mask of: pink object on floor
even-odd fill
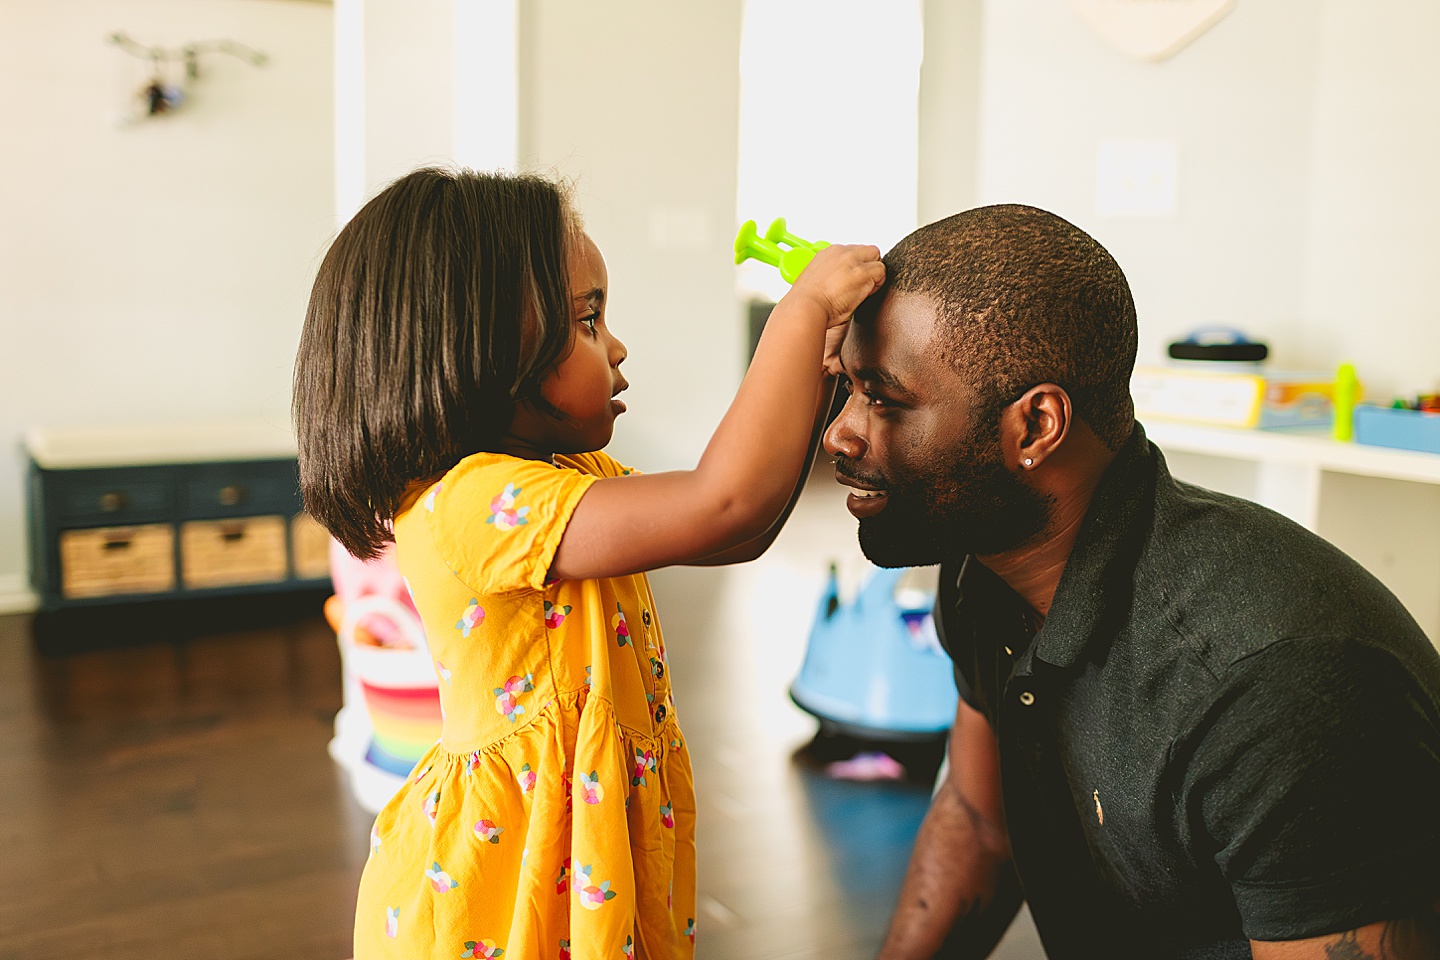
[[[373,561],[362,561],[355,558],[337,541],[332,540],[330,552],[331,573],[336,596],[347,605],[362,597],[376,595],[393,599],[412,612],[415,608],[406,585],[394,561],[394,544],[388,545],[381,557]],[[391,618],[377,615],[363,617],[359,624],[384,646],[393,646],[404,642],[399,630]]]
[[[825,767],[826,775],[834,779],[857,781],[880,781],[905,779],[905,769],[900,763],[886,754],[877,752],[862,752],[847,760],[832,762]]]

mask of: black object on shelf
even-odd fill
[[[1190,361],[1257,362],[1264,361],[1268,356],[1268,346],[1264,343],[1249,340],[1241,331],[1225,327],[1210,327],[1194,331],[1186,339],[1169,344],[1168,353],[1172,359]]]

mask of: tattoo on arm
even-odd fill
[[[1328,944],[1324,947],[1326,960],[1378,960],[1386,955],[1384,949],[1384,935],[1382,935],[1381,952],[1378,956],[1369,952],[1359,945],[1357,932],[1353,930],[1345,933],[1332,943]]]
[[[1440,957],[1440,913],[1433,911],[1418,916],[1379,924],[1379,937],[1374,946],[1370,947],[1363,943],[1359,930],[1348,931],[1323,947],[1326,960],[1433,960]]]

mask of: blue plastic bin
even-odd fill
[[[1354,410],[1354,438],[1357,443],[1440,454],[1440,413],[1360,405]]]

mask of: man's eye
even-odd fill
[[[879,415],[888,415],[902,409],[901,405],[886,397],[874,394],[865,394],[865,403]]]

